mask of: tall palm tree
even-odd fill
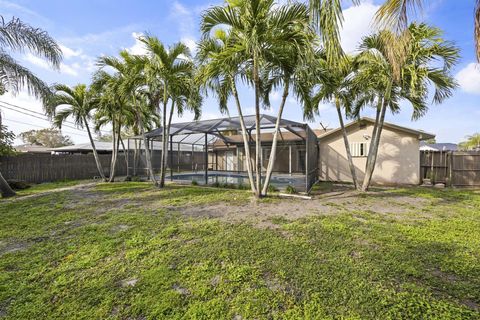
[[[86,85],[82,84],[77,85],[72,88],[62,84],[58,84],[54,86],[54,95],[49,103],[50,113],[55,114],[54,119],[54,123],[59,129],[67,118],[72,117],[76,126],[81,129],[86,129],[89,137],[98,171],[102,180],[106,181],[105,175],[102,167],[90,129],[89,122],[92,118],[91,112],[98,107],[99,99],[94,95],[92,91],[88,89]],[[66,107],[58,111],[57,112],[58,107]]]
[[[98,70],[94,75],[92,83],[92,88],[99,97],[99,103],[95,115],[95,126],[96,131],[99,131],[101,127],[107,124],[111,124],[112,128],[112,154],[110,166],[110,173],[108,181],[113,183],[116,173],[116,167],[122,126],[122,122],[124,119],[124,111],[126,107],[126,102],[122,95],[120,95],[120,88],[121,80],[119,74],[110,74],[102,70]]]
[[[193,111],[198,118],[201,101],[192,81],[195,76],[195,65],[192,60],[190,52],[187,46],[182,43],[175,43],[167,49],[157,37],[148,35],[138,38],[145,46],[147,53],[144,68],[147,87],[152,88],[153,103],[158,103],[157,108],[161,108],[162,132],[162,152],[159,187],[164,187],[168,155],[168,143],[170,135],[170,124],[175,110],[180,111],[187,108]],[[185,95],[186,99],[180,98],[181,95]],[[178,104],[182,101],[186,103],[182,105]],[[161,96],[154,94],[161,92]],[[193,98],[196,94],[197,98]]]
[[[394,77],[394,68],[388,58],[388,53],[391,48],[386,48],[386,42],[381,38],[402,37],[402,35],[394,35],[389,31],[382,31],[375,35],[364,38],[360,46],[361,52],[356,59],[358,67],[355,77],[356,86],[363,89],[359,90],[360,94],[357,103],[355,114],[359,113],[362,107],[376,101],[377,111],[376,119],[370,147],[362,190],[366,191],[369,187],[374,169],[386,111],[390,109],[394,114],[400,110],[400,100],[407,100],[413,107],[412,119],[418,119],[428,111],[429,85],[433,86],[435,90],[433,97],[433,103],[440,103],[451,95],[456,86],[456,82],[451,74],[451,69],[459,57],[458,50],[453,44],[442,39],[442,32],[437,28],[431,27],[425,24],[411,24],[407,31],[411,40],[406,49],[407,54],[400,68],[401,78]]]
[[[269,74],[269,70],[275,74],[274,87],[282,84],[285,93],[280,106],[279,122],[283,111],[284,102],[288,95],[288,90],[292,88],[292,83],[298,70],[297,65],[301,60],[301,54],[309,52],[313,41],[313,32],[309,26],[308,8],[303,4],[294,2],[278,6],[271,0],[253,0],[241,2],[228,2],[224,5],[212,7],[204,13],[202,17],[201,30],[205,41],[210,41],[211,54],[209,55],[210,73],[217,79],[223,78],[231,83],[225,83],[225,89],[236,90],[236,84],[230,84],[240,79],[254,89],[255,123],[255,184],[253,188],[256,196],[261,197],[265,195],[268,183],[262,187],[261,138],[260,118],[261,100],[268,101],[265,97],[268,91],[263,82],[263,75]],[[221,49],[211,45],[218,39],[218,29],[223,29],[226,34]],[[268,180],[269,180],[276,156],[271,154],[269,161]],[[226,74],[214,70],[221,68],[227,70]],[[250,149],[244,138],[245,150]],[[247,135],[242,125],[242,136]],[[279,121],[276,125],[275,133],[278,132]],[[239,112],[240,118],[244,115]],[[249,166],[247,159],[247,171]]]
[[[220,55],[227,47],[230,41],[229,35],[224,30],[217,30],[214,35],[207,38],[202,39],[198,46],[197,58],[200,65],[196,77],[196,81],[204,90],[206,94],[212,91],[218,100],[221,113],[228,113],[228,101],[230,97],[234,98],[237,113],[238,113],[245,153],[247,172],[252,192],[256,194],[256,187],[253,175],[253,167],[249,140],[243,114],[242,107],[237,88],[237,82],[243,78],[247,77],[244,69],[238,67],[242,62],[244,58],[238,54],[230,56],[228,59],[221,59]]]
[[[18,63],[11,55],[12,52],[22,52],[26,50],[44,59],[51,64],[53,68],[58,68],[62,58],[62,54],[59,45],[44,31],[26,24],[20,20],[15,18],[9,21],[5,21],[3,16],[0,17],[0,92],[4,93],[8,91],[14,94],[18,93],[21,89],[26,89],[28,93],[44,101],[46,101],[51,93],[47,84],[37,77],[29,70]],[[15,196],[15,191],[14,193],[0,172],[0,191],[3,197]]]

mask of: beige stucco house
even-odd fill
[[[420,183],[420,154],[419,149],[420,141],[435,138],[433,134],[396,125],[389,123],[385,123],[381,137],[376,165],[372,179],[372,184],[385,185],[414,185]],[[341,130],[338,128],[319,135],[319,180],[324,181],[352,181],[346,153],[346,150]],[[346,125],[353,160],[359,179],[363,179],[365,171],[366,161],[374,126],[374,119],[365,117]]]
[[[318,177],[320,181],[352,182],[351,176],[341,129],[327,130],[311,130],[308,125],[283,119],[285,125],[279,133],[279,137],[275,164],[273,169],[273,173],[306,176],[308,181]],[[415,185],[420,183],[420,141],[435,138],[433,134],[400,126],[385,122],[381,137],[375,170],[372,179],[372,184],[385,185]],[[204,136],[207,147],[205,154],[206,171],[233,172],[241,173],[246,171],[246,158],[242,137],[235,118],[220,119],[180,124],[178,124],[180,132],[185,126],[192,126],[186,134],[201,132]],[[375,121],[370,118],[365,117],[345,125],[347,132],[354,162],[359,180],[363,179]],[[261,151],[260,158],[262,170],[266,171],[272,146],[273,130],[276,118],[264,116],[270,121],[266,125],[267,132],[261,133]],[[254,144],[255,135],[251,132],[254,124],[254,116],[248,116],[250,129],[248,136],[251,144],[250,152],[253,161],[255,150]],[[220,129],[209,129],[221,122],[228,122]],[[207,133],[213,134],[213,139],[207,142]]]

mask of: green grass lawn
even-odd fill
[[[472,190],[399,189],[354,196],[339,204],[321,197],[313,201],[276,199],[254,203],[247,191],[186,186],[169,186],[164,190],[159,190],[146,183],[132,182],[97,185],[86,188],[2,201],[0,207],[0,318],[15,319],[361,319],[480,319],[480,192]],[[252,219],[230,221],[219,216],[208,217],[208,210],[243,210],[252,210]],[[307,203],[312,213],[299,218],[291,218],[286,210],[306,208]],[[269,224],[256,224],[266,209],[277,214],[268,219]],[[399,201],[409,212],[367,209],[381,207],[400,206]]]

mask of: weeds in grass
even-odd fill
[[[130,182],[126,183],[102,183],[89,190],[60,192],[28,199],[0,203],[0,314],[4,319],[126,318],[167,319],[189,318],[194,319],[296,319],[479,319],[480,289],[480,194],[467,190],[444,193],[433,190],[402,189],[364,197],[362,201],[387,203],[397,197],[420,197],[431,203],[434,215],[428,219],[419,220],[415,217],[393,220],[384,215],[358,209],[294,220],[283,218],[284,202],[276,202],[278,215],[270,219],[276,228],[259,228],[247,223],[231,223],[203,217],[195,218],[182,216],[183,209],[220,203],[241,207],[250,199],[250,193],[239,190],[170,185],[163,189],[157,189],[149,183]],[[261,214],[261,204],[253,215]],[[300,211],[304,202],[298,201]]]

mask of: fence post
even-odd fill
[[[453,186],[454,184],[452,178],[453,180],[453,151],[452,151],[448,153],[449,157],[448,158],[448,175],[449,179],[448,186]]]

